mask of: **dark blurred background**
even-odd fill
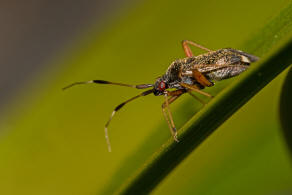
[[[135,0],[106,0],[84,1],[75,0],[67,1],[63,0],[59,1],[45,0],[29,0],[25,1],[13,0],[0,1],[0,23],[1,27],[0,36],[0,64],[1,68],[0,75],[0,108],[8,102],[11,97],[17,95],[19,89],[26,85],[27,82],[32,81],[35,76],[48,65],[50,60],[59,54],[75,40],[81,34],[92,25],[94,24],[95,28],[101,28],[105,25],[105,21],[109,19],[116,12],[117,8]]]

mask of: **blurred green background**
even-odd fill
[[[212,49],[230,47],[244,50],[243,43],[259,30],[283,9],[290,1],[286,0],[268,1],[263,0],[238,2],[229,0],[217,1],[198,1],[184,0],[180,1],[148,0],[128,4],[118,9],[108,17],[102,30],[93,25],[87,29],[64,51],[51,59],[47,68],[41,72],[28,84],[21,89],[21,93],[14,97],[1,113],[0,133],[0,194],[111,194],[154,152],[171,136],[161,111],[162,97],[147,96],[130,103],[116,115],[109,128],[113,152],[108,154],[104,137],[104,125],[116,105],[140,92],[139,90],[113,86],[93,85],[79,86],[63,92],[61,88],[72,82],[94,79],[100,79],[130,83],[153,83],[156,77],[162,75],[173,60],[184,57],[180,40],[187,39],[192,40]],[[292,172],[291,161],[282,135],[278,117],[279,97],[285,74],[285,71],[266,87],[227,121],[181,164],[154,190],[154,194],[292,194]],[[172,105],[176,126],[180,127],[196,112],[203,106],[186,95]],[[232,79],[222,82],[207,90],[214,95],[231,82]]]

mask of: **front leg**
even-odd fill
[[[162,105],[162,110],[165,120],[166,120],[172,135],[175,141],[178,142],[177,136],[177,132],[173,119],[169,106],[172,103],[177,99],[184,93],[187,92],[184,90],[174,90],[176,91],[166,92],[164,96],[165,97],[165,101]],[[173,96],[169,98],[168,97],[168,96]],[[167,108],[167,114],[166,112],[165,108],[166,110]]]

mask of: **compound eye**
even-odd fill
[[[166,86],[165,82],[162,81],[160,82],[158,87],[160,91],[164,91],[166,87]]]

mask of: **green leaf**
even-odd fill
[[[280,119],[285,137],[287,143],[290,149],[291,154],[292,152],[292,130],[291,132],[292,126],[292,121],[291,119],[292,113],[292,69],[291,67],[287,75],[284,83],[282,89],[280,101]]]
[[[292,3],[287,8],[282,11],[279,16],[275,18],[246,44],[246,48],[251,48],[250,50],[262,57],[260,61],[256,63],[244,74],[238,77],[237,81],[229,86],[208,103],[208,105],[198,113],[179,130],[179,144],[170,139],[141,167],[132,178],[125,182],[119,192],[123,194],[134,194],[142,191],[146,193],[149,192],[159,184],[163,178],[167,175],[201,143],[220,125],[237,110],[280,73],[292,63],[292,38],[291,34],[292,30]]]

